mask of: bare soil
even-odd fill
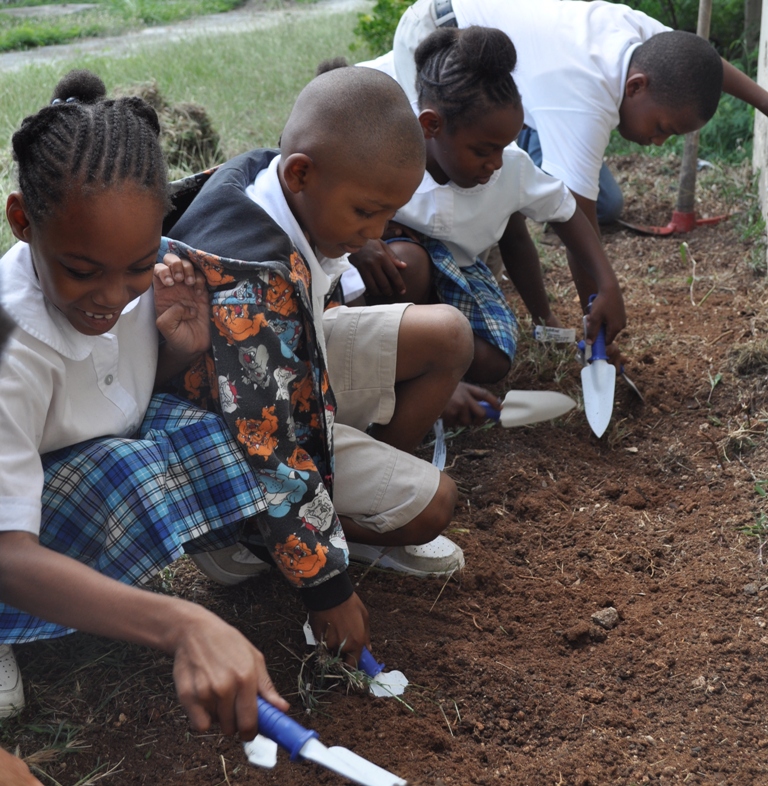
[[[245,632],[263,650],[278,688],[291,700],[296,718],[318,730],[324,742],[349,747],[415,784],[594,786],[605,784],[768,784],[768,585],[760,540],[743,529],[760,530],[765,503],[759,481],[768,478],[767,306],[765,281],[746,264],[752,249],[733,220],[687,235],[688,253],[680,256],[681,238],[644,237],[619,228],[606,230],[605,243],[623,284],[630,324],[621,339],[628,373],[645,395],[645,404],[619,381],[612,424],[602,440],[592,436],[581,408],[554,423],[507,431],[497,427],[465,431],[449,442],[449,470],[462,491],[451,535],[465,549],[467,568],[447,583],[352,567],[359,593],[370,611],[376,656],[412,680],[402,703],[337,688],[313,691],[320,709],[305,715],[296,688],[310,679],[302,633],[303,609],[278,576],[267,575],[235,588],[216,587],[182,560],[157,581],[157,588],[203,602]],[[337,784],[343,780],[310,764],[290,763],[284,754],[272,772],[250,769],[236,739],[191,732],[173,693],[170,659],[154,653],[78,635],[60,641],[17,647],[30,705],[19,720],[6,723],[2,735],[64,786],[113,769],[103,782],[119,784]],[[673,208],[677,173],[675,161],[629,157],[614,161],[627,192],[627,220],[667,224]],[[569,351],[549,352],[525,339],[515,369],[503,387],[557,389],[579,396],[579,366]],[[575,326],[580,319],[572,285],[553,235],[542,235],[548,282],[563,321]],[[700,215],[723,213],[746,187],[744,173],[709,174],[699,183]],[[616,627],[603,628],[592,616],[610,607],[617,609]],[[67,740],[75,751],[41,763],[45,746],[61,747]]]

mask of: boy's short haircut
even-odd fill
[[[422,129],[403,90],[393,78],[373,69],[347,67],[325,72],[311,81],[298,96],[282,134],[280,146],[283,159],[294,153],[303,153],[312,157],[321,156],[325,159],[353,162],[362,171],[378,163],[385,163],[395,167],[425,166],[425,146]]]
[[[630,65],[648,77],[650,94],[656,103],[665,107],[694,108],[700,120],[707,122],[715,113],[722,93],[723,71],[722,60],[712,45],[700,36],[685,31],[667,31],[653,36],[637,48],[631,58]]]

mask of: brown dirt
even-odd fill
[[[645,405],[619,382],[611,427],[600,441],[591,434],[581,410],[553,424],[507,431],[498,427],[461,433],[449,445],[450,472],[461,488],[453,535],[466,551],[467,568],[446,584],[352,568],[371,617],[376,655],[412,680],[403,704],[337,689],[319,695],[320,711],[302,716],[295,686],[303,679],[302,607],[278,578],[267,576],[231,590],[211,585],[183,561],[163,578],[167,589],[204,602],[241,629],[263,649],[276,682],[302,721],[318,730],[325,743],[345,745],[418,785],[502,784],[566,786],[610,784],[768,784],[767,580],[758,539],[741,530],[757,524],[765,503],[754,482],[768,477],[765,432],[768,416],[764,342],[768,331],[765,284],[746,264],[750,249],[733,221],[688,236],[689,257],[681,259],[679,238],[648,238],[622,230],[606,231],[606,244],[624,287],[630,323],[621,341],[628,372],[646,396]],[[189,784],[336,784],[342,780],[309,764],[290,764],[284,755],[273,772],[249,769],[238,743],[217,734],[192,734],[173,694],[170,661],[163,656],[78,635],[63,641],[18,647],[30,703],[23,716],[4,730],[29,756],[53,737],[25,726],[65,724],[59,735],[90,747],[44,766],[60,784],[73,784],[100,765],[117,768],[106,783]],[[667,160],[628,158],[615,162],[632,195],[626,207],[629,219],[667,223],[674,200],[676,167]],[[506,387],[545,387],[579,395],[579,367],[565,352],[549,356],[527,340]],[[559,297],[558,314],[574,325],[579,313],[562,256],[545,234],[549,286]],[[699,186],[701,215],[722,211],[729,188],[721,176],[711,176]],[[612,630],[597,626],[591,616],[608,607],[616,607],[620,621]],[[735,359],[734,349],[746,346],[752,353]],[[697,263],[691,291],[691,254]]]

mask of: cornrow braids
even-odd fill
[[[472,26],[464,29],[445,27],[436,30],[420,43],[415,52],[417,73],[416,82],[419,108],[430,105],[440,112],[448,128],[469,124],[482,110],[508,105],[519,108],[521,101],[518,90],[511,73],[515,68],[517,56],[513,43],[503,31],[493,28]]]
[[[100,78],[88,71],[76,70],[66,75],[56,87],[51,104],[24,119],[12,139],[14,159],[17,163],[19,187],[31,219],[39,220],[55,211],[73,188],[95,191],[130,181],[156,194],[168,208],[167,171],[159,140],[160,126],[155,110],[137,96],[107,101],[105,85]]]

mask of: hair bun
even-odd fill
[[[493,76],[512,73],[516,65],[517,55],[514,45],[508,35],[499,29],[476,26],[471,26],[462,30],[459,40],[459,49],[463,60],[476,72]]]
[[[52,96],[52,101],[66,102],[69,98],[85,104],[91,104],[96,103],[104,98],[107,92],[104,82],[95,74],[87,70],[80,69],[71,71],[60,80],[55,89]]]

